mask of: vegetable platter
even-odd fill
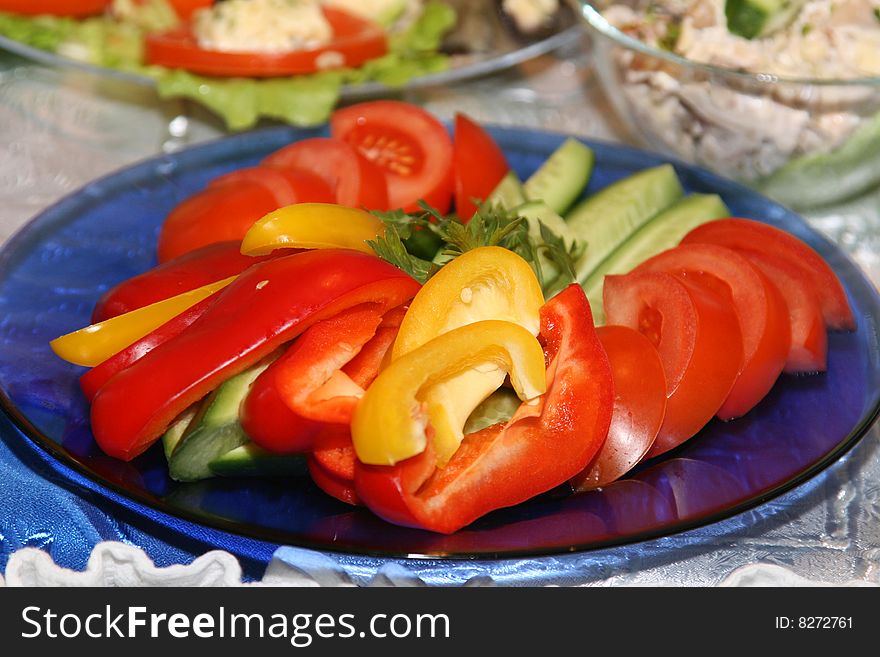
[[[734,183],[676,162],[615,145],[585,144],[554,134],[501,128],[486,130],[460,115],[424,163],[405,159],[420,150],[398,135],[403,151],[377,158],[375,144],[383,125],[369,118],[372,103],[335,114],[329,131],[268,130],[231,138],[148,162],[94,183],[41,215],[3,249],[0,296],[9,318],[4,330],[0,375],[4,405],[36,449],[45,450],[63,471],[71,469],[108,496],[125,496],[135,508],[158,511],[256,538],[349,553],[480,557],[566,552],[639,541],[728,518],[795,487],[839,459],[859,439],[877,416],[878,350],[874,328],[879,308],[876,289],[840,251],[789,211]],[[167,331],[144,355],[99,345],[76,330],[154,300],[156,259],[170,272],[191,254],[224,248],[191,242],[185,226],[202,221],[192,204],[210,204],[210,196],[248,189],[252,206],[271,175],[252,178],[264,168],[312,171],[297,158],[306,146],[341,141],[385,171],[385,197],[356,200],[378,186],[347,186],[356,203],[385,210],[374,214],[337,205],[342,183],[328,182],[332,198],[295,199],[295,181],[268,185],[295,202],[221,240],[243,240],[233,259],[260,258],[243,273],[240,263],[208,283],[227,287],[214,300],[242,298],[247,314],[210,301],[217,287],[150,335]],[[168,407],[180,384],[211,359],[227,362],[225,336],[271,335],[272,312],[318,317],[290,344],[289,332],[249,356],[250,362],[204,382]],[[284,372],[274,377],[284,413],[295,409],[304,427],[249,420],[241,413],[266,401],[248,394],[271,368]],[[785,248],[816,264],[823,277],[824,302],[792,301],[804,287],[794,269],[780,261]],[[737,330],[738,280],[750,271],[765,292],[748,298],[753,320],[790,329]],[[751,255],[735,240],[739,230],[760,231],[748,244],[772,244],[777,255]],[[424,173],[425,164],[446,174],[421,177],[415,186],[405,167]],[[721,302],[711,287],[722,275],[729,289]],[[625,440],[602,457],[607,441],[616,431]],[[674,216],[678,236],[656,227]],[[594,216],[618,216],[614,224],[595,224]],[[595,276],[607,275],[597,304]],[[277,246],[305,248],[279,255]],[[466,222],[445,215],[456,208]]]

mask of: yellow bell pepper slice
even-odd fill
[[[540,285],[532,269],[522,257],[507,249],[492,246],[476,248],[463,254],[450,262],[425,283],[411,303],[402,323],[394,345],[392,357],[397,358],[424,344],[435,337],[452,329],[478,321],[489,319],[509,321],[520,325],[536,336],[540,328],[539,312],[544,300]]]
[[[233,276],[222,280],[200,287],[84,328],[57,338],[50,342],[50,347],[61,358],[74,364],[92,367],[101,363],[199,302],[225,287],[238,277]]]
[[[420,453],[426,448],[428,425],[434,429],[449,417],[460,417],[467,414],[457,409],[453,410],[445,402],[441,407],[429,401],[428,394],[432,387],[462,372],[483,370],[509,373],[513,386],[521,400],[531,400],[545,393],[546,386],[543,350],[535,337],[520,325],[505,321],[483,320],[444,333],[391,363],[370,386],[356,409],[352,423],[352,438],[356,454],[360,461],[367,464],[392,465]],[[441,416],[441,408],[450,412],[447,417]]]
[[[377,218],[363,210],[330,204],[316,203],[302,203],[287,206],[271,212],[256,222],[248,231],[242,241],[241,252],[246,255],[255,256],[264,255],[280,248],[303,248],[307,249],[336,248],[354,249],[372,255],[373,251],[365,242],[384,235],[384,224]]]
[[[492,319],[510,321],[523,327],[533,335],[537,335],[540,327],[539,311],[544,301],[539,283],[533,271],[526,261],[511,251],[498,247],[482,247],[467,252],[447,264],[422,287],[412,302],[403,321],[393,349],[392,360],[417,348],[437,336],[459,327],[478,321]],[[434,386],[425,393],[425,402],[434,409],[434,443],[439,467],[443,467],[457,449],[464,437],[464,425],[476,406],[503,384],[507,372],[500,368],[484,367],[465,370]]]

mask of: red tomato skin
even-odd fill
[[[614,391],[614,407],[607,437],[600,451],[583,471],[570,481],[576,491],[586,491],[604,486],[618,479],[635,466],[650,449],[663,423],[667,403],[665,374],[658,352],[648,339],[635,330],[624,326],[603,326],[595,329],[610,362]]]
[[[651,258],[637,267],[635,271],[662,271],[681,277],[710,276],[717,278],[719,285],[725,285],[742,334],[744,356],[743,367],[730,393],[718,412],[719,419],[728,420],[744,415],[766,396],[783,370],[790,347],[791,337],[787,306],[775,286],[745,257],[730,249],[711,244],[682,244]]]
[[[240,241],[252,225],[266,214],[280,207],[278,193],[264,183],[246,179],[235,179],[236,174],[229,174],[208,185],[206,189],[188,198],[173,209],[164,222],[159,234],[157,250],[159,263],[163,263],[213,243],[227,241]],[[291,184],[285,191],[288,195],[292,189],[299,202],[332,202],[333,198],[327,189],[310,174],[303,175],[298,171],[283,171],[282,176]],[[275,175],[278,171],[269,171],[268,176]],[[291,198],[285,195],[282,202]]]
[[[742,340],[736,316],[728,302],[702,285],[662,272],[633,272],[624,276],[606,276],[603,297],[608,323],[623,325],[637,330],[650,339],[658,348],[667,382],[667,408],[663,424],[646,458],[652,458],[678,446],[697,433],[718,412],[736,381],[743,359]]]
[[[112,0],[0,0],[0,11],[7,11],[12,13],[28,15],[48,15],[74,17],[85,17],[100,14],[108,8]]]
[[[283,170],[307,168],[324,181],[333,196],[332,202],[348,207],[355,207],[370,210],[389,210],[388,190],[385,175],[379,167],[358,153],[356,149],[342,141],[330,138],[310,138],[292,144],[277,151],[266,158],[262,163],[266,166]]]
[[[168,32],[148,35],[145,41],[145,60],[150,64],[212,76],[255,77],[277,77],[311,73],[332,68],[358,67],[368,60],[383,56],[388,50],[387,38],[381,26],[338,9],[324,7],[323,11],[333,31],[334,39],[328,43],[314,48],[273,53],[233,52],[203,49],[198,43],[188,23]],[[332,53],[332,64],[327,64],[328,53]]]
[[[456,212],[463,221],[469,221],[478,208],[472,199],[485,201],[510,169],[502,150],[488,132],[465,115],[460,113],[455,116],[453,142],[454,146],[453,161],[455,204]]]
[[[767,255],[776,258],[783,258],[802,271],[817,294],[825,323],[831,330],[855,330],[855,320],[844,289],[839,279],[825,260],[807,244],[796,237],[782,230],[761,222],[738,218],[729,218],[709,222],[694,229],[683,239],[681,243],[700,242],[709,242],[751,254]]]
[[[805,276],[803,269],[791,263],[787,258],[765,253],[760,254],[753,252],[745,256],[768,278],[779,291],[789,312],[790,338],[790,347],[787,355],[784,371],[791,374],[820,372],[827,370],[827,332],[819,299],[809,277]]]
[[[452,140],[441,122],[422,108],[400,101],[380,100],[361,103],[336,110],[330,120],[331,135],[353,146],[363,155],[380,166],[387,180],[389,206],[393,209],[400,208],[407,212],[419,212],[418,201],[423,200],[443,214],[451,207],[453,188],[453,176],[452,172],[453,150]]]

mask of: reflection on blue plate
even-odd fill
[[[450,537],[390,526],[363,509],[353,509],[325,496],[305,477],[282,480],[222,479],[183,485],[169,480],[159,445],[129,464],[102,455],[90,434],[87,405],[76,380],[84,370],[57,359],[48,348],[48,340],[87,324],[95,301],[108,287],[153,266],[157,231],[168,210],[219,174],[257,163],[266,154],[292,141],[321,132],[280,128],[240,135],[144,163],[91,184],[42,214],[7,244],[0,257],[0,388],[3,404],[33,443],[51,453],[63,473],[63,463],[98,483],[98,489],[110,495],[120,493],[135,501],[134,509],[149,507],[204,524],[269,541],[335,551],[394,556],[494,557],[563,552],[638,541],[714,522],[755,506],[799,484],[836,460],[865,433],[880,407],[880,349],[877,337],[880,300],[874,287],[841,251],[812,230],[793,213],[745,188],[695,168],[675,165],[687,191],[719,193],[735,214],[764,220],[790,231],[817,249],[842,278],[858,320],[857,332],[830,335],[828,372],[815,377],[783,377],[766,399],[746,417],[726,424],[715,421],[683,447],[600,491],[575,496],[559,489],[516,507],[497,511]],[[499,128],[493,132],[520,176],[526,177],[563,141],[562,135]],[[591,143],[598,160],[590,192],[643,168],[661,163],[660,157],[617,146]]]

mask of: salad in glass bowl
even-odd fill
[[[581,3],[583,16],[592,29],[594,64],[609,98],[634,135],[650,146],[752,184],[771,196],[798,209],[817,207],[862,194],[880,184],[880,69],[880,1],[866,0],[786,2],[747,0],[622,0],[602,3]]]

